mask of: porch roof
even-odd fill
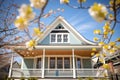
[[[101,49],[101,47],[100,46],[96,46],[86,45],[87,46],[83,45],[85,46],[79,45],[68,45],[70,46],[64,45],[58,45],[60,46],[56,45],[38,45],[40,46],[35,46],[35,49],[31,50],[29,50],[25,47],[27,46],[11,46],[15,52],[22,56],[23,57],[33,57],[42,56],[43,54],[43,50],[45,50],[45,54],[48,55],[72,55],[72,49],[74,49],[74,53],[77,55],[81,56],[85,56],[90,57],[91,56],[92,48],[96,48],[98,53]]]

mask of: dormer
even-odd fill
[[[63,25],[60,24],[56,26],[50,33],[50,43],[52,44],[56,44],[65,43],[63,44],[68,43],[69,43],[69,31],[66,29],[65,29]]]

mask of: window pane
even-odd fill
[[[68,42],[68,36],[69,35],[65,34],[63,36],[63,42]]]
[[[40,68],[41,68],[41,58],[38,58],[37,61],[37,66],[35,67]]]
[[[62,58],[57,58],[57,68],[63,68],[63,62]]]
[[[53,34],[51,36],[51,42],[55,42],[56,36],[57,35]]]
[[[92,64],[91,66],[91,59],[84,59],[82,60],[83,62],[83,68],[91,68]]]
[[[77,58],[77,63],[76,64],[77,68],[81,68],[81,62],[80,58]]]
[[[64,68],[70,68],[70,59],[71,58],[68,57],[64,58]]]
[[[55,68],[55,59],[56,58],[52,57],[50,59],[50,68]]]
[[[63,36],[59,34],[58,36],[57,34],[57,42],[61,42],[62,41],[61,36]]]

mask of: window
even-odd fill
[[[50,60],[50,68],[55,68],[55,57],[51,57]]]
[[[63,36],[63,42],[68,42],[68,36],[69,35],[65,34]]]
[[[64,60],[64,68],[70,68],[70,58],[69,57],[65,57]]]
[[[63,61],[62,57],[58,57],[60,58],[57,58],[57,68],[63,68]]]
[[[57,36],[57,42],[62,42],[62,36],[63,35],[59,34]]]
[[[91,59],[83,59],[82,62],[83,60],[82,64],[83,62],[83,68],[91,68],[92,64],[91,66]]]
[[[69,34],[65,33],[51,33],[51,37],[50,41],[52,41],[49,43],[68,43],[69,41]]]
[[[56,36],[57,35],[53,34],[51,36],[51,42],[55,42],[56,40]]]
[[[76,68],[77,66],[77,68],[81,68],[81,62],[80,58],[77,58]]]
[[[37,61],[37,65],[36,66],[37,68],[41,68],[41,58],[38,58]]]

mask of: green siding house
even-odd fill
[[[93,65],[94,64],[91,57],[92,48],[96,48],[98,52],[101,50],[101,47],[97,45],[97,44],[86,39],[75,30],[63,17],[59,16],[47,27],[42,36],[43,37],[38,40],[38,44],[39,45],[35,46],[35,49],[31,51],[27,50],[25,46],[12,46],[14,47],[14,51],[22,57],[22,59],[21,68],[12,68],[12,66],[9,73],[9,77],[17,78],[24,77],[28,78],[29,77],[36,77],[42,79],[49,79],[53,78],[57,79],[61,78],[64,80],[69,78],[72,79],[80,77],[104,77],[103,74],[101,74],[99,73],[104,71],[102,70],[95,69],[94,70]]]

